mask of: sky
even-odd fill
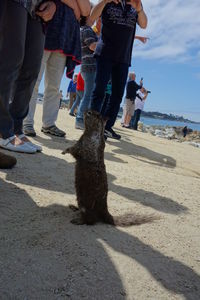
[[[132,56],[132,64],[129,71],[134,71],[136,74],[136,81],[139,82],[141,77],[143,77],[144,86],[151,91],[147,99],[145,106],[145,111],[157,111],[165,113],[170,113],[183,116],[192,120],[200,122],[200,92],[199,94],[200,85],[200,0],[143,0],[143,6],[148,18],[148,27],[144,30],[137,27],[137,35],[149,37],[148,43],[144,44],[135,40]],[[64,94],[65,96],[69,81],[64,74],[61,85]],[[43,92],[44,88],[43,80],[40,86],[40,91]],[[99,0],[93,0],[96,4]],[[80,71],[77,67],[75,72]]]

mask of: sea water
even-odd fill
[[[198,124],[186,122],[173,121],[169,120],[157,119],[145,117],[141,117],[140,120],[140,121],[146,125],[154,126],[152,125],[161,126],[179,127],[181,127],[188,126],[186,127],[193,129],[191,130],[196,130],[200,131],[200,124]]]

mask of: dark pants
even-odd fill
[[[98,57],[97,60],[97,70],[94,90],[92,96],[91,105],[91,109],[95,110],[100,112],[104,101],[106,87],[110,77],[112,81],[112,93],[103,113],[103,117],[109,121],[109,119],[112,120],[113,125],[111,127],[114,125],[113,120],[115,121],[119,110],[123,95],[128,73],[128,68],[129,68],[128,64],[115,63],[105,59]]]
[[[105,129],[108,130],[112,128],[116,120],[117,116],[113,114],[108,120],[106,123]],[[104,113],[108,104],[110,100],[110,95],[106,93],[104,99],[103,105],[101,110],[101,114],[104,115]],[[117,114],[118,116],[118,111]]]
[[[41,23],[38,21],[31,18],[23,7],[17,3],[11,0],[1,0],[0,25],[0,134],[3,138],[7,138],[15,134],[22,134],[22,123],[28,112],[29,103],[36,80],[39,72],[44,46],[44,36]]]
[[[138,126],[138,123],[140,119],[141,111],[142,110],[139,109],[135,110],[134,114],[131,120],[130,125],[134,130],[137,130]]]

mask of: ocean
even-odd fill
[[[188,126],[186,127],[193,129],[191,130],[196,130],[200,131],[200,124],[197,124],[185,122],[172,121],[168,120],[156,119],[144,117],[141,117],[140,121],[144,123],[146,125],[167,126],[171,126],[169,127],[177,126],[175,127],[182,126],[180,127]]]

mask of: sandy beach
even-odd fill
[[[62,156],[61,152],[78,139],[82,132],[74,128],[74,118],[69,116],[67,110],[60,110],[57,126],[67,132],[66,139],[51,136],[40,133],[41,125],[42,105],[37,105],[35,128],[38,134],[34,140],[43,146],[43,152],[34,155],[14,154],[19,163],[13,170],[0,170],[0,299],[22,300],[42,299],[132,300],[169,300],[177,299],[196,300],[200,299],[200,149],[183,144],[127,129],[121,128],[119,122],[115,125],[116,131],[122,135],[121,141],[107,139],[105,151],[105,162],[107,170],[109,185],[108,203],[110,212],[115,216],[128,212],[159,215],[161,219],[153,223],[123,228],[100,224],[93,226],[76,226],[70,223],[74,213],[68,208],[69,204],[76,204],[74,184],[74,159],[69,155]]]

